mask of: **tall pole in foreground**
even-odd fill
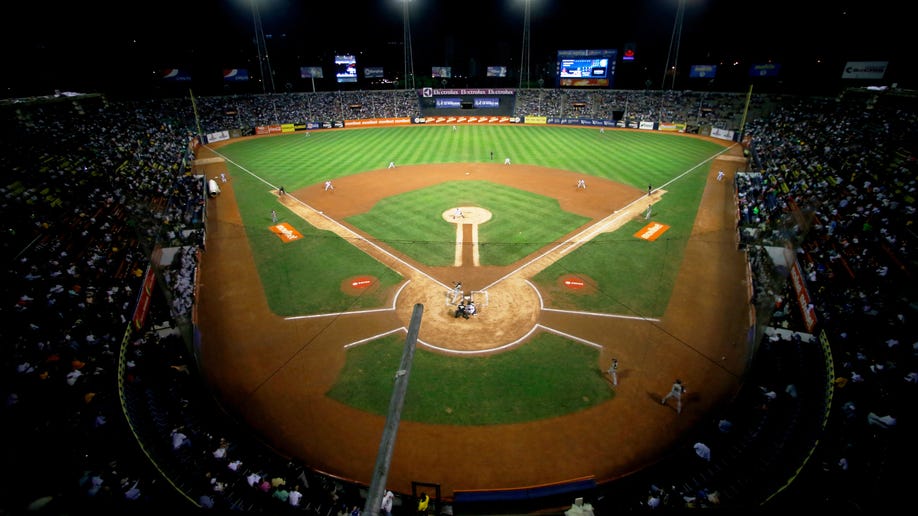
[[[390,463],[408,384],[412,362],[423,311],[423,304],[416,304],[412,314],[399,369],[395,374],[393,391],[387,415],[387,419],[380,444],[363,513],[366,516],[378,516],[383,495],[386,489],[386,484]]]

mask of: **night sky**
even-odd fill
[[[668,63],[685,69],[694,64],[743,67],[766,62],[780,63],[787,75],[803,76],[820,67],[838,75],[846,61],[890,61],[887,78],[898,79],[903,87],[914,87],[916,60],[911,54],[909,18],[892,0],[854,1],[775,0],[754,3],[731,0],[686,0],[680,36],[677,32],[676,16],[680,0],[589,1],[585,0],[530,0],[530,74],[552,74],[558,49],[621,49],[633,43],[638,60],[619,64],[618,75],[634,83],[659,88]],[[6,7],[0,97],[47,93],[53,89],[82,91],[145,86],[168,68],[187,69],[201,88],[215,82],[219,89],[223,68],[244,68],[258,76],[252,0],[161,0],[147,3],[107,2],[22,2]],[[299,66],[325,66],[328,71],[335,52],[358,55],[358,66],[383,66],[387,76],[403,71],[403,5],[401,0],[374,0],[323,2],[300,0],[259,0],[258,8],[278,91],[289,85],[297,89]],[[524,0],[411,0],[409,14],[414,68],[417,76],[428,74],[432,66],[452,66],[454,76],[482,77],[487,66],[503,65],[518,74],[523,54]]]

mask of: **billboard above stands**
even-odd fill
[[[486,74],[487,77],[507,77],[507,66],[488,66]]]
[[[451,67],[445,66],[440,66],[438,67],[432,67],[431,76],[434,78],[451,78],[452,76],[451,71]]]
[[[887,71],[888,61],[858,61],[846,63],[841,77],[844,79],[882,79]]]
[[[233,82],[248,81],[249,77],[248,70],[246,69],[224,69],[223,72],[223,78],[225,82]]]
[[[191,76],[189,72],[185,70],[177,69],[167,69],[162,72],[162,79],[165,81],[191,81]]]
[[[692,65],[690,69],[689,76],[691,78],[714,78],[716,75],[717,65]]]
[[[749,77],[776,77],[779,75],[781,64],[765,63],[767,64],[755,64],[750,66],[749,71]]]
[[[373,78],[384,78],[384,71],[383,67],[364,67],[364,78],[370,79]]]
[[[625,44],[622,56],[622,61],[634,61],[636,57],[636,44],[633,42],[629,42]]]
[[[309,78],[316,79],[320,79],[324,78],[323,71],[322,67],[318,66],[305,66],[300,68],[300,78],[306,79]]]

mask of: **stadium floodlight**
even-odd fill
[[[668,73],[672,73],[671,89],[674,89],[682,31],[686,0],[678,0],[678,5],[676,15],[674,22],[670,45],[667,56],[667,60],[664,69],[663,80],[661,84],[661,89],[665,89],[666,77]],[[672,56],[672,65],[670,65],[670,59]]]
[[[678,0],[678,5],[673,27],[670,45],[668,52],[661,85],[661,95],[659,112],[658,116],[661,124],[664,120],[664,104],[666,79],[667,73],[671,74],[672,78],[670,89],[674,90],[677,71],[678,56],[680,47],[685,7],[686,0]],[[672,56],[672,65],[670,65],[670,59]]]
[[[413,57],[411,42],[409,11],[409,3],[413,0],[401,0],[403,8],[403,31],[404,71],[405,89],[414,89],[414,80]]]
[[[530,68],[529,64],[530,58],[530,26],[531,12],[530,8],[531,0],[524,0],[524,24],[522,40],[522,51],[520,65],[520,75],[519,88],[522,90],[524,78],[526,82],[527,87],[529,87],[529,82]]]
[[[266,45],[266,42],[258,5],[259,0],[251,0],[251,5],[252,9],[255,34],[255,41],[258,55],[259,67],[262,83],[263,93],[267,93],[267,82],[270,81],[271,93],[275,92],[274,80]]]

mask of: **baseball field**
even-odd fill
[[[219,196],[208,200],[207,242],[198,277],[196,321],[201,333],[199,361],[209,384],[226,407],[276,449],[320,471],[367,484],[370,480],[411,315],[417,304],[424,306],[416,352],[387,482],[389,489],[409,493],[412,480],[440,484],[446,497],[458,490],[517,488],[589,477],[605,482],[638,470],[677,450],[685,433],[730,402],[739,388],[749,357],[749,288],[744,254],[736,248],[733,173],[743,167],[742,150],[731,142],[669,133],[542,126],[496,125],[327,130],[240,139],[199,149],[195,173],[228,178]],[[689,388],[682,415],[659,402],[677,377]],[[459,299],[475,301],[479,312],[467,319],[454,316]],[[619,385],[613,386],[605,372],[613,356],[619,360]],[[461,296],[451,289],[461,281]]]

